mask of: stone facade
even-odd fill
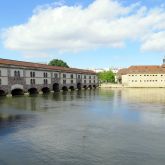
[[[37,92],[42,91],[48,89],[51,91],[58,91],[64,89],[76,89],[96,87],[98,86],[98,79],[96,74],[92,71],[83,70],[79,69],[74,69],[59,67],[54,67],[42,64],[39,64],[23,62],[8,60],[6,60],[0,59],[0,92],[4,91],[6,93],[10,94],[13,90],[18,89],[24,90],[23,91],[23,92],[27,92],[31,90],[36,90]]]

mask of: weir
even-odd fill
[[[7,94],[14,96],[17,95],[22,95],[25,93],[33,94],[37,94],[40,92],[44,93],[48,93],[51,91],[58,92],[62,90],[62,91],[75,90],[81,90],[82,88],[87,89],[87,88],[92,89],[92,87],[94,88],[98,86],[98,78],[95,72],[90,70],[86,70],[74,68],[66,68],[62,67],[50,66],[43,64],[27,62],[11,60],[4,59],[0,59],[0,96],[3,96]]]

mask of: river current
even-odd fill
[[[82,91],[77,91],[71,92],[32,96],[4,97],[0,97],[0,165],[87,165],[165,165],[165,89],[159,89],[102,89]]]

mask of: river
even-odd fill
[[[0,97],[0,165],[87,165],[165,165],[165,89],[102,89],[61,93],[45,95],[9,97]]]

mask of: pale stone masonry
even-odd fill
[[[164,88],[165,86],[165,64],[161,65],[154,65],[148,66],[150,65],[142,66],[131,66],[131,67],[120,70],[117,74],[117,79],[118,83],[123,85],[125,87],[160,87]]]
[[[23,92],[40,91],[54,91],[65,90],[72,89],[70,90],[85,88],[96,88],[98,85],[98,79],[96,73],[92,71],[88,70],[79,69],[73,68],[66,68],[62,67],[50,66],[43,64],[27,62],[11,60],[4,59],[0,59],[0,95],[13,93],[12,92],[15,90],[22,90]]]

